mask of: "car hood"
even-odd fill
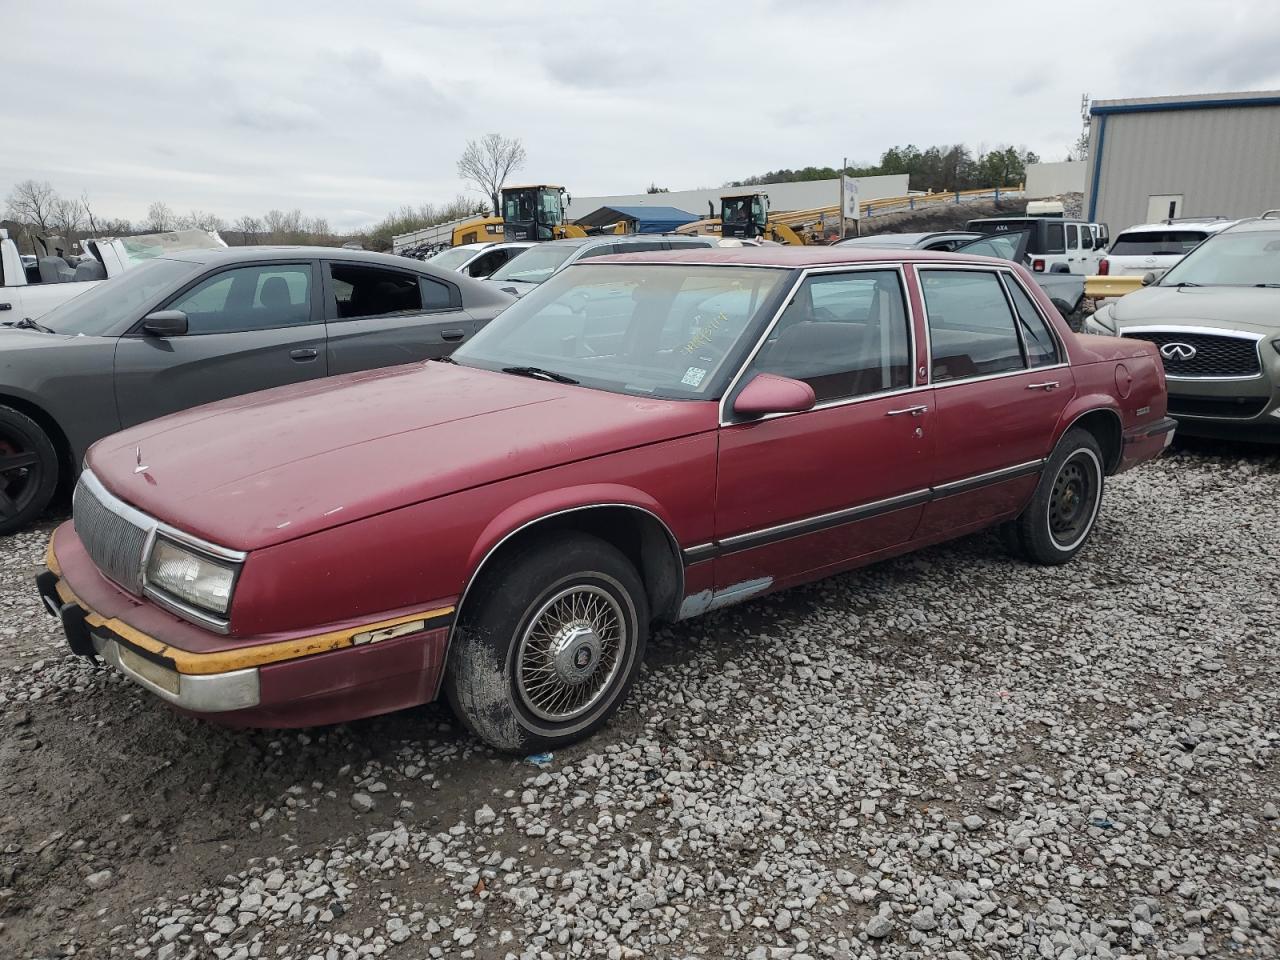
[[[1245,287],[1187,287],[1183,288],[1152,286],[1134,292],[1117,300],[1112,308],[1112,316],[1121,326],[1160,325],[1183,325],[1206,326],[1268,334],[1280,331],[1280,289]]]
[[[428,363],[366,372],[270,390],[204,406],[134,427],[99,441],[88,452],[87,464],[110,491],[147,513],[182,530],[227,547],[248,550],[286,541],[363,517],[549,467],[714,429],[719,419],[715,402],[658,400],[617,394],[439,363]]]

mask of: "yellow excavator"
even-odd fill
[[[587,236],[586,231],[574,224],[566,222],[564,212],[567,205],[567,195],[564,186],[540,184],[523,186],[505,187],[501,190],[501,204],[502,216],[475,218],[458,225],[453,231],[452,245],[498,239],[509,241],[527,240],[538,241]]]
[[[717,235],[730,238],[761,239],[792,245],[804,245],[807,239],[789,225],[775,218],[770,218],[768,195],[761,193],[722,195],[719,218],[715,216],[713,206],[710,218],[681,226],[676,233],[698,235]]]

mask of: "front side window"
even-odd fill
[[[424,309],[422,291],[417,275],[382,268],[350,264],[332,263],[330,267],[332,298],[330,315],[340,319],[351,319],[400,313],[420,312]]]
[[[1066,246],[1068,250],[1074,250],[1079,247],[1077,227],[1074,223],[1066,226]]]
[[[537,368],[545,376],[567,377],[586,386],[618,393],[678,399],[708,399],[728,379],[763,321],[762,309],[771,302],[789,271],[748,267],[589,263],[568,267],[507,308],[453,356],[459,364],[493,370]]]
[[[933,380],[939,382],[991,375],[1024,368],[1022,351],[1012,315],[998,276],[991,272],[962,270],[921,270],[919,274],[927,313],[931,347]]]
[[[1056,340],[1049,329],[1047,323],[1022,287],[1011,277],[1006,276],[1005,282],[1014,305],[1027,355],[1028,365],[1034,367],[1052,365],[1059,362],[1059,349]]]
[[[308,264],[270,264],[231,269],[212,275],[172,301],[167,308],[183,311],[188,318],[188,335],[242,332],[307,324],[311,322],[311,305],[310,301],[311,269]]]
[[[818,402],[853,398],[911,385],[910,337],[905,300],[897,271],[882,270],[812,276],[801,285],[753,363],[752,372],[771,373],[803,381],[813,388]]]

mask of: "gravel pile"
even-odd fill
[[[464,736],[440,707],[325,731],[233,733],[177,717],[119,680],[62,656],[55,633],[22,580],[43,550],[43,536],[14,537],[3,554],[2,633],[14,656],[0,678],[1,782],[13,809],[0,817],[0,954],[15,956],[339,960],[368,956],[494,958],[603,957],[876,958],[1078,958],[1269,957],[1280,955],[1280,666],[1277,661],[1280,459],[1237,449],[1197,448],[1113,480],[1095,541],[1075,564],[1049,571],[1006,559],[993,536],[981,536],[683,624],[656,637],[645,673],[614,725],[591,740],[538,764],[495,755]]]

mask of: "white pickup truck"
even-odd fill
[[[191,230],[128,237],[87,240],[80,245],[86,252],[78,258],[65,256],[54,241],[40,240],[45,254],[34,258],[20,255],[18,247],[5,230],[0,230],[0,323],[11,323],[26,318],[37,320],[49,311],[99,283],[121,274],[130,267],[173,251],[227,246],[215,232]]]

